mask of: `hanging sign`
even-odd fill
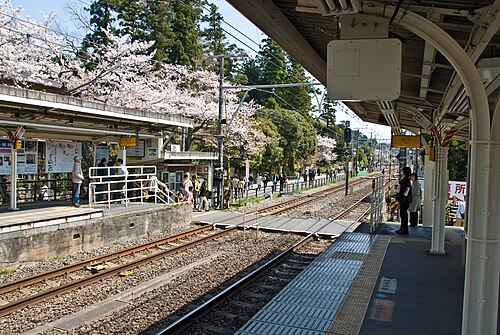
[[[391,146],[393,147],[406,148],[420,148],[421,144],[420,143],[420,136],[410,136],[392,135],[391,140]]]
[[[122,147],[133,147],[137,146],[137,137],[120,137],[119,141],[119,145]]]
[[[74,142],[56,142],[50,141],[46,143],[46,173],[58,173],[71,172],[73,168],[74,162],[74,156],[82,156],[82,143]]]
[[[145,140],[139,140],[137,144],[138,145],[131,146],[126,149],[126,156],[129,157],[136,157],[140,158],[145,157]],[[134,137],[133,139],[135,140],[136,138]]]
[[[430,130],[433,128],[433,124],[432,123],[425,115],[420,112],[416,112],[418,113],[414,114],[413,118],[421,127],[425,129]]]

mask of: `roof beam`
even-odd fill
[[[495,0],[494,4],[482,15],[481,21],[477,23],[472,31],[471,36],[465,50],[470,57],[472,62],[476,63],[480,56],[500,27],[500,0]],[[452,103],[456,101],[457,94],[459,94],[463,86],[459,76],[454,72],[441,102],[438,110],[436,123],[439,123],[446,113],[452,110],[454,106]]]
[[[227,0],[232,6],[240,12],[265,33],[269,36],[281,46],[314,77],[323,84],[327,85],[327,65],[325,60],[318,54],[304,37],[282,12],[271,0]]]
[[[425,6],[412,5],[407,9],[413,12],[432,14],[444,15],[455,16],[465,17],[469,16],[470,12],[469,10],[457,9],[444,8]]]
[[[424,51],[423,58],[422,72],[422,76],[420,84],[420,91],[419,96],[424,99],[427,97],[427,93],[430,85],[432,72],[432,66],[428,63],[434,63],[436,54],[436,49],[427,41],[425,41]],[[428,12],[427,17],[430,21],[435,23],[437,22],[441,22],[443,18],[443,14],[429,13]]]

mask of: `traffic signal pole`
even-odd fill
[[[348,194],[348,190],[349,170],[349,163],[351,155],[350,150],[351,134],[351,129],[347,126],[344,130],[344,141],[346,145],[346,154],[345,152],[346,158],[346,179],[345,177],[346,182],[345,187],[345,196],[349,195]]]

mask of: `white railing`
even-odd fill
[[[124,204],[126,207],[131,202],[143,204],[149,202],[169,204],[175,202],[175,197],[173,192],[169,190],[167,185],[158,180],[156,176],[157,171],[155,166],[113,166],[111,167],[91,167],[89,170],[90,183],[89,184],[89,208],[93,205],[106,204],[110,208],[112,204]]]

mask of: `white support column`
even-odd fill
[[[433,194],[434,176],[435,162],[428,159],[429,158],[428,150],[424,161],[425,170],[424,168],[424,194],[423,217],[422,222],[424,227],[432,227],[433,223],[433,200],[432,202]]]
[[[460,45],[444,31],[428,20],[410,11],[404,11],[395,15],[400,25],[429,42],[450,62],[460,77],[466,89],[471,108],[471,148],[470,153],[471,159],[468,202],[469,232],[467,247],[462,334],[496,335],[498,318],[500,255],[498,242],[500,232],[498,199],[500,199],[500,189],[496,184],[500,166],[500,115],[496,112],[493,119],[493,127],[490,128],[490,112],[486,92],[476,67]],[[395,7],[373,2],[366,1],[363,8],[365,13],[384,15],[390,17],[395,11]]]
[[[17,150],[13,148],[14,144],[12,144],[11,153],[11,177],[10,204],[10,209],[13,210],[18,210],[17,203]]]
[[[433,226],[431,247],[430,252],[432,254],[441,255],[445,254],[444,244],[445,240],[445,229],[446,207],[448,192],[448,180],[449,176],[447,167],[448,149],[447,147],[435,147],[436,153],[435,151],[436,162],[434,171],[432,199]]]
[[[127,156],[126,151],[127,151],[126,147],[120,147],[118,153],[118,158],[121,158],[123,161],[123,165],[126,166],[127,166]]]

